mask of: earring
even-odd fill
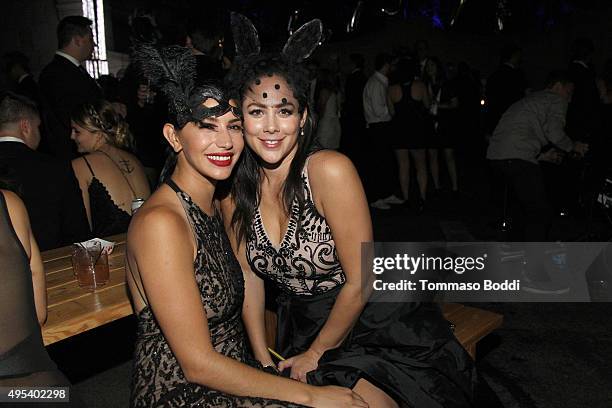
[[[303,136],[304,136],[304,128],[302,128],[304,127],[300,128],[300,135]]]

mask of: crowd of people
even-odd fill
[[[478,143],[482,123],[491,136],[486,158],[514,190],[525,215],[525,240],[546,241],[551,212],[539,162],[559,163],[561,151],[584,157],[604,129],[603,102],[609,101],[609,79],[597,83],[589,65],[589,42],[579,42],[569,71],[553,71],[543,91],[530,92],[520,69],[520,48],[504,48],[501,65],[483,89],[479,78],[466,63],[446,64],[432,55],[425,40],[393,54],[377,54],[372,75],[366,76],[364,55],[350,54],[351,73],[342,76],[336,63],[322,68],[310,57],[321,40],[322,23],[314,19],[292,34],[281,52],[262,53],[256,29],[245,16],[233,14],[231,23],[236,52],[231,61],[221,53],[222,35],[209,27],[188,27],[184,44],[162,47],[156,35],[135,30],[133,61],[119,78],[108,76],[94,80],[81,64],[92,56],[94,46],[90,19],[76,16],[65,17],[58,25],[58,51],[35,82],[25,57],[17,52],[6,54],[6,72],[15,86],[0,99],[0,205],[5,215],[0,224],[0,266],[16,287],[2,286],[11,304],[0,313],[2,328],[0,384],[67,384],[45,353],[40,334],[46,308],[40,250],[127,231],[127,280],[138,322],[131,402],[134,407],[169,406],[466,407],[474,405],[477,377],[472,360],[454,336],[436,303],[368,303],[362,292],[361,243],[373,241],[370,209],[383,210],[413,202],[420,213],[427,210],[427,201],[444,187],[440,176],[441,160],[448,173],[449,190],[457,195],[461,186],[455,150]],[[279,290],[276,351],[287,360],[275,362],[264,337],[265,279]],[[487,120],[481,121],[481,99],[488,104]],[[417,188],[410,187],[414,168]]]

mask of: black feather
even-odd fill
[[[174,46],[159,49],[149,45],[139,45],[134,52],[133,59],[151,83],[162,91],[167,96],[170,111],[176,116],[178,124],[182,127],[186,123],[190,121],[191,115],[191,109],[189,105],[189,97],[194,87],[196,72],[196,62],[190,50],[184,47]]]

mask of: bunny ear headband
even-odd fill
[[[241,110],[229,104],[229,98],[222,88],[213,83],[195,85],[196,71],[196,62],[190,50],[184,47],[174,46],[159,49],[151,45],[140,45],[135,49],[133,58],[144,74],[151,82],[162,91],[167,98],[170,112],[176,117],[176,121],[180,128],[191,122],[197,122],[212,116],[221,116],[230,110],[237,116],[241,116]],[[209,99],[213,99],[219,104],[209,108],[202,104]]]
[[[309,57],[319,44],[321,40],[323,32],[323,26],[321,20],[314,19],[302,26],[290,36],[282,50],[282,54],[291,61],[298,63]],[[235,44],[236,55],[240,57],[248,57],[260,54],[261,49],[257,31],[252,23],[248,18],[241,14],[232,12],[231,15],[231,23],[233,36]]]

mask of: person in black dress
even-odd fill
[[[428,152],[433,183],[436,190],[440,190],[439,171],[438,150],[443,148],[446,165],[449,175],[452,191],[457,193],[458,189],[458,180],[454,150],[454,145],[458,130],[457,121],[458,98],[452,83],[445,78],[445,74],[443,68],[439,59],[433,57],[427,60],[425,71],[425,80],[428,86],[432,100],[432,104],[430,110],[433,116],[434,122],[434,142],[428,147]]]
[[[9,387],[17,389],[24,387],[69,387],[70,383],[50,358],[44,346],[40,327],[45,322],[47,314],[45,278],[41,256],[30,227],[27,211],[22,201],[14,192],[0,189],[0,277],[2,281],[0,288],[0,297],[2,304],[0,311],[0,349],[0,387]],[[45,404],[45,406],[76,407],[82,406],[76,395],[70,395],[71,403]],[[0,188],[5,186],[0,179]]]
[[[72,115],[72,138],[77,146],[77,150],[84,155],[72,161],[72,165],[80,186],[93,237],[103,237],[126,232],[131,218],[133,201],[137,199],[146,200],[150,194],[149,184],[142,165],[137,158],[125,150],[130,140],[129,129],[126,122],[110,103],[101,99],[95,103],[79,105]]]
[[[128,282],[138,320],[138,334],[135,352],[131,402],[132,407],[294,407],[306,405],[321,407],[367,407],[351,390],[335,387],[314,387],[264,372],[251,356],[241,316],[243,309],[244,283],[240,267],[233,253],[214,199],[216,183],[229,177],[240,156],[243,145],[241,114],[236,101],[229,98],[224,89],[214,84],[194,84],[195,62],[188,49],[175,46],[159,51],[151,47],[141,47],[135,55],[151,81],[159,86],[169,99],[170,117],[162,130],[173,151],[174,169],[171,174],[136,214],[130,226],[127,242]]]
[[[289,370],[291,378],[317,385],[335,384],[351,388],[372,407],[471,407],[474,370],[470,357],[454,337],[437,304],[429,303],[370,303],[362,293],[361,260],[361,242],[372,242],[372,228],[368,206],[360,179],[349,159],[337,152],[325,150],[312,152],[310,143],[312,132],[308,111],[308,85],[307,74],[300,61],[309,56],[320,40],[322,25],[318,19],[308,23],[293,34],[280,54],[260,54],[256,30],[246,18],[233,18],[234,38],[237,45],[237,63],[229,79],[241,97],[246,148],[232,183],[231,194],[223,200],[224,218],[245,276],[246,327],[256,358],[265,365],[273,363],[265,341],[264,306],[265,302],[264,279],[271,281],[281,293],[278,299],[277,351],[287,359],[278,364],[279,371]]]
[[[404,58],[399,60],[396,72],[396,82],[389,87],[389,96],[394,105],[393,127],[395,132],[393,145],[398,165],[400,185],[404,200],[408,200],[410,185],[410,157],[414,162],[419,193],[418,210],[423,211],[427,193],[428,177],[426,153],[426,148],[433,135],[433,122],[429,113],[429,108],[431,103],[429,91],[424,82],[416,78],[419,71],[416,61]]]

